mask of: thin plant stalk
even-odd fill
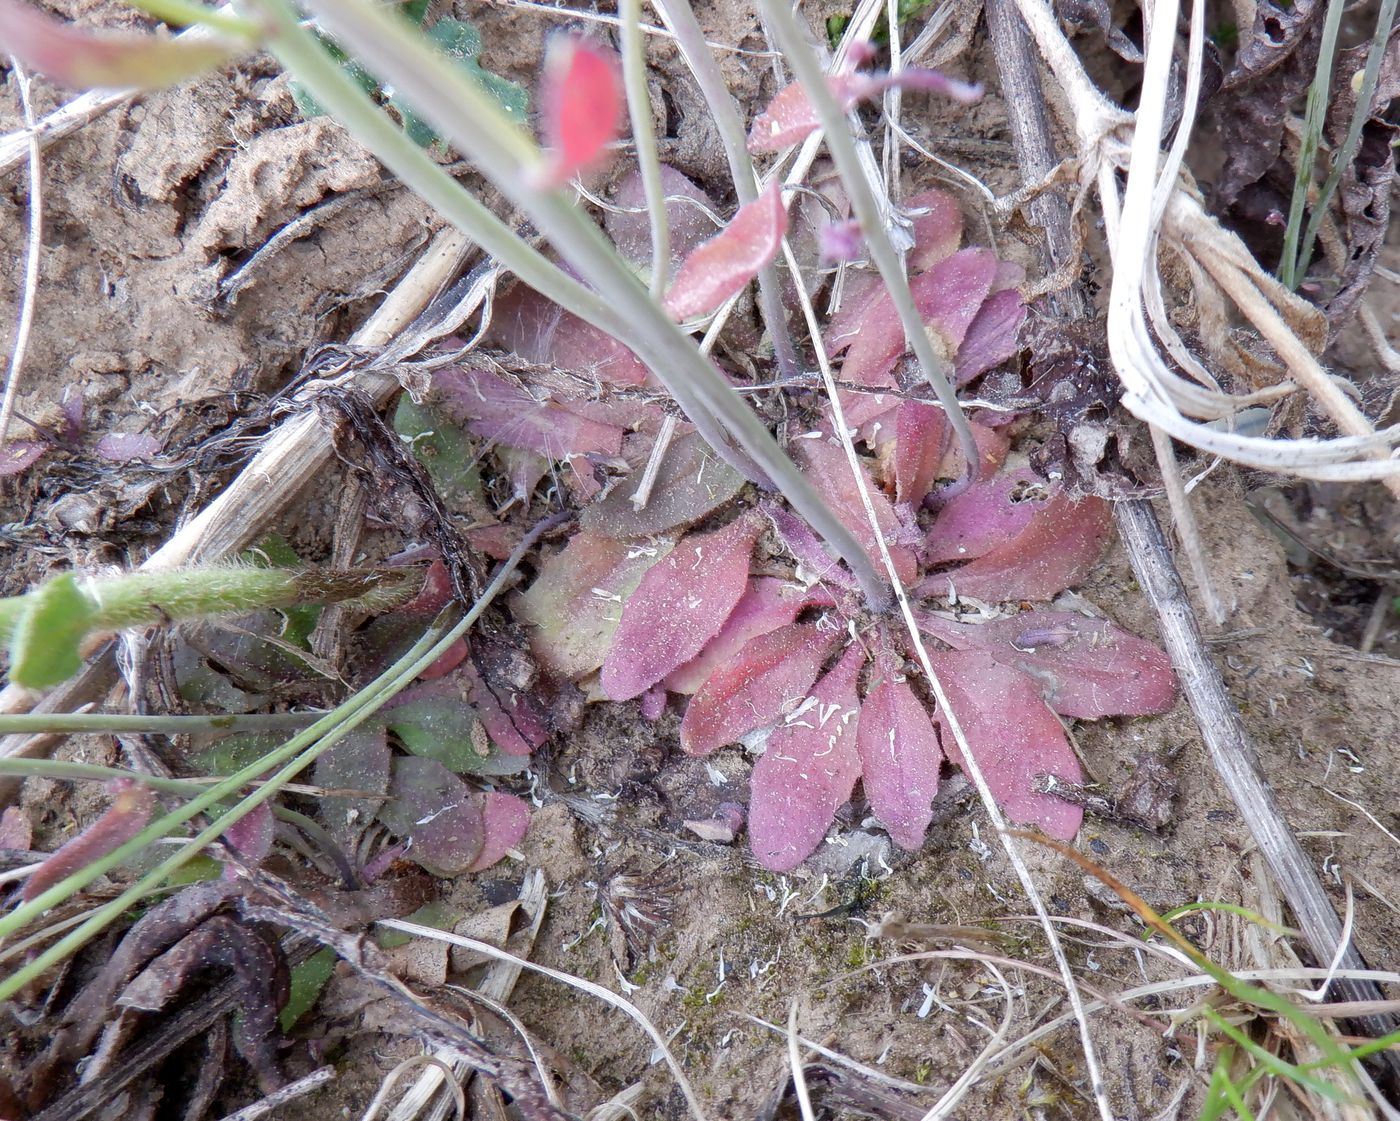
[[[1323,27],[1315,75],[1307,96],[1303,130],[1297,161],[1295,181],[1279,265],[1279,279],[1290,289],[1296,289],[1301,271],[1306,269],[1307,259],[1299,253],[1299,239],[1315,162],[1325,121],[1340,22],[1345,8],[1344,0],[1329,0]],[[1318,215],[1324,208],[1317,204],[1313,212]]]
[[[1335,151],[1330,171],[1311,209],[1307,226],[1298,249],[1299,267],[1309,259],[1316,236],[1326,215],[1329,203],[1356,154],[1362,130],[1371,113],[1371,105],[1397,11],[1397,0],[1382,0],[1378,11],[1376,26],[1368,50],[1366,63],[1347,133],[1340,147]]]
[[[751,202],[758,197],[758,177],[748,150],[746,132],[737,107],[691,6],[690,0],[651,0],[667,29],[672,33],[710,111],[723,149],[740,206]],[[801,372],[795,345],[787,325],[787,316],[776,265],[768,264],[758,274],[759,306],[773,345],[775,362],[781,379],[791,379]]]
[[[880,610],[889,603],[889,590],[855,539],[775,441],[771,433],[717,370],[698,353],[692,342],[643,291],[636,278],[597,228],[559,191],[542,188],[529,180],[544,164],[538,149],[487,93],[453,67],[401,21],[362,0],[309,0],[309,4],[347,48],[375,61],[381,77],[394,86],[437,131],[471,159],[502,192],[524,210],[567,261],[595,288],[588,306],[606,310],[590,320],[616,336],[626,338],[719,453],[734,461],[721,436],[703,425],[716,417],[745,454],[850,567],[872,606]],[[259,0],[261,8],[277,16],[273,47],[290,63],[284,44],[304,35],[280,0]],[[313,39],[310,46],[324,66],[329,60]],[[340,118],[354,132],[357,119]],[[319,91],[308,81],[309,91],[320,100]],[[576,304],[560,301],[578,313]]]
[[[458,623],[449,627],[440,619],[393,665],[356,695],[277,749],[152,824],[128,842],[0,918],[0,940],[181,826],[277,765],[278,772],[108,903],[101,906],[80,926],[0,982],[0,1000],[7,999],[97,935],[148,889],[161,883],[244,816],[279,792],[291,780],[345,735],[366,720],[467,633],[505,585],[537,538],[559,521],[558,517],[539,523],[521,541],[480,596]]]
[[[862,170],[860,156],[846,126],[846,117],[827,87],[826,76],[785,0],[761,0],[762,11],[771,33],[821,121],[827,146],[845,185],[871,257],[887,289],[925,379],[937,397],[954,430],[967,464],[968,478],[974,477],[981,457],[950,380],[948,367],[934,351],[910,292],[901,257],[889,239],[882,220],[879,204]]]
[[[671,258],[669,228],[646,75],[645,57],[641,23],[641,0],[621,0],[623,72],[630,123],[647,206],[652,246],[652,270],[649,289],[652,300],[660,301],[669,280]]]
[[[169,735],[186,735],[217,731],[238,732],[300,729],[327,715],[326,711],[309,711],[261,714],[157,715],[98,712],[63,713],[35,713],[0,715],[0,735],[139,733]],[[17,773],[7,770],[11,765],[46,761],[38,760],[0,758],[0,774]]]
[[[6,443],[22,373],[37,302],[43,226],[42,186],[43,182],[41,147],[34,130],[36,125],[30,93],[30,76],[15,58],[10,58],[11,65],[19,94],[24,122],[30,133],[28,145],[28,228],[19,315],[0,404],[0,448]]]

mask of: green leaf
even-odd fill
[[[302,568],[304,563],[285,537],[277,533],[271,533],[264,537],[255,547],[244,554],[244,558],[255,567]],[[303,649],[309,649],[309,638],[319,619],[323,607],[313,604],[305,604],[277,609],[283,620],[283,625],[279,638]]]
[[[30,604],[17,622],[10,646],[10,680],[26,688],[43,688],[57,684],[78,673],[83,663],[78,645],[94,624],[98,608],[79,587],[73,573],[64,573],[51,579],[30,595]]]
[[[464,431],[434,409],[416,404],[407,393],[401,395],[394,419],[394,430],[411,441],[415,455],[427,470],[436,490],[453,513],[466,513],[473,509],[479,510],[486,504],[475,447]]]
[[[395,706],[384,715],[386,723],[411,754],[437,761],[454,773],[497,775],[516,773],[528,764],[528,757],[504,755],[490,740],[472,708],[462,701],[448,698],[423,698]]]
[[[278,732],[261,731],[237,733],[222,738],[191,755],[190,761],[199,773],[210,775],[227,775],[234,774],[257,762],[284,742],[286,737]]]
[[[450,907],[445,900],[433,900],[406,917],[406,921],[440,930],[450,930],[459,918],[459,910]],[[375,939],[380,948],[387,950],[408,944],[413,936],[401,931],[385,929],[376,931]]]
[[[400,14],[416,26],[421,27],[427,16],[431,0],[408,0],[399,7]]]
[[[288,1031],[313,1007],[333,973],[337,958],[334,950],[328,947],[322,949],[305,961],[293,967],[290,971],[289,997],[279,1014],[279,1026],[284,1033]]]

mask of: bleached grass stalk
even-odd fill
[[[1114,1121],[1079,989],[1060,940],[1044,902],[1014,839],[1007,832],[1007,826],[980,764],[967,739],[958,716],[934,670],[906,592],[898,576],[876,513],[851,439],[815,312],[803,286],[797,285],[798,298],[818,360],[836,430],[851,469],[884,566],[917,658],[948,729],[957,745],[989,819],[1010,862],[1041,923],[1080,1030],[1080,1040],[1091,1089],[1102,1121]],[[789,268],[796,271],[798,265],[786,240],[783,249]],[[974,473],[981,457],[974,451],[968,470]]]
[[[799,1035],[797,1039],[803,1047],[878,1084],[906,1093],[926,1095],[934,1091],[931,1086],[896,1078],[808,1038]],[[744,1019],[781,1036],[787,1036],[788,1029],[748,1013],[741,1013]]]
[[[0,398],[0,449],[5,446],[21,379],[37,301],[43,230],[43,179],[41,146],[38,140],[31,96],[31,78],[16,58],[11,57],[10,62],[19,95],[23,118],[28,135],[28,215],[24,269],[18,317],[6,372],[3,394]]]
[[[602,986],[582,978],[532,962],[485,942],[404,920],[376,919],[377,926],[466,948],[498,961],[509,962],[522,969],[537,973],[588,994],[621,1011],[641,1027],[663,1057],[696,1120],[705,1121],[705,1115],[690,1083],[663,1035],[635,1005]]]
[[[936,354],[920,317],[908,285],[901,255],[894,247],[886,230],[882,209],[863,170],[860,155],[846,125],[846,118],[827,87],[826,76],[785,0],[759,0],[765,20],[793,74],[800,83],[822,123],[826,145],[845,185],[870,255],[891,298],[923,376],[939,400],[964,453],[970,478],[975,473],[981,457],[952,385],[949,366]]]
[[[797,1005],[795,1001],[790,1004],[786,1036],[787,1052],[791,1079],[803,1121],[815,1121],[815,1116],[805,1075],[804,1066],[800,1051],[797,1029]]]
[[[435,1068],[444,1076],[441,1083],[448,1086],[458,1121],[465,1121],[467,1114],[465,1094],[450,1066],[440,1057],[433,1055],[419,1055],[409,1057],[395,1066],[384,1079],[375,1095],[362,1115],[360,1121],[376,1121],[397,1082],[406,1074],[420,1067],[427,1066]]]
[[[938,1101],[925,1113],[923,1121],[939,1121],[948,1117],[983,1075],[997,1049],[1004,1044],[1010,1033],[1015,1007],[1013,992],[1003,973],[994,964],[987,962],[985,966],[995,979],[1004,994],[1003,1014],[1000,1026],[990,1036],[983,1048]]]
[[[660,301],[668,282],[671,261],[669,227],[654,128],[651,101],[647,85],[645,53],[641,29],[641,0],[622,0],[620,9],[623,68],[626,98],[636,154],[645,195],[652,244],[652,268],[649,289],[653,301]]]
[[[464,210],[460,197],[466,194],[451,181],[450,199],[436,185],[428,202],[448,204],[443,212],[456,223],[473,214],[464,226],[527,283],[608,333],[628,340],[717,452],[767,476],[814,529],[855,572],[870,602],[877,607],[888,601],[888,591],[856,541],[778,445],[762,421],[645,292],[600,231],[561,192],[540,187],[533,179],[544,163],[538,149],[487,93],[432,49],[401,20],[363,0],[308,0],[308,5],[345,47],[373,60],[376,68],[444,138],[459,147],[508,198],[520,206],[592,288],[572,280],[512,235],[499,238],[503,224],[474,199]],[[272,45],[322,103],[356,133],[395,133],[387,149],[370,144],[382,160],[412,144],[378,111],[299,26],[282,0],[258,0],[258,7],[275,23]],[[419,151],[407,158],[421,171],[424,154]],[[322,83],[336,95],[338,104],[321,97]]]

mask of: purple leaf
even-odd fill
[[[853,259],[859,255],[864,241],[858,221],[853,218],[839,221],[829,222],[819,227],[817,231],[817,237],[820,257],[823,262],[833,262]]]
[[[476,712],[492,742],[505,754],[515,756],[529,756],[548,739],[549,733],[533,696],[526,692],[511,690],[500,697],[488,687],[473,662],[466,662],[460,670],[467,687],[467,697]]]
[[[875,535],[849,463],[842,449],[825,438],[794,441],[795,458],[813,485],[841,521],[855,536],[867,553],[878,571],[884,571]],[[913,551],[899,541],[902,529],[895,509],[861,464],[866,486],[875,512],[880,534],[886,540],[898,578],[907,583],[915,577],[918,566]]]
[[[579,520],[584,528],[618,538],[646,537],[693,523],[707,516],[738,493],[745,481],[741,475],[716,455],[697,432],[687,432],[675,440],[667,450],[646,505],[639,509],[632,500],[644,472],[637,470],[630,479],[584,509]]]
[[[921,585],[927,595],[944,595],[950,576],[957,593],[991,602],[1022,599],[1047,600],[1081,581],[1098,560],[1111,528],[1112,512],[1108,503],[1094,496],[1075,501],[1056,487],[1047,500],[1037,503],[1027,526],[1012,539],[989,550],[984,555],[949,575],[933,575]]]
[[[952,429],[941,409],[917,401],[903,401],[898,406],[895,425],[894,473],[897,499],[902,502],[918,504],[931,488],[952,437]]]
[[[725,229],[693,250],[686,259],[666,293],[663,307],[674,320],[685,320],[710,312],[743,287],[777,255],[787,228],[787,213],[783,203],[781,182],[776,180],[757,198],[740,208]]]
[[[857,740],[864,790],[878,819],[899,846],[911,852],[919,849],[932,816],[931,802],[938,789],[943,752],[925,705],[907,682],[886,671],[880,683],[868,693],[861,705]]]
[[[666,199],[665,208],[668,222],[672,275],[686,255],[717,230],[711,215],[719,209],[710,196],[679,171],[667,165],[660,167],[662,192]],[[624,177],[611,201],[619,210],[609,210],[603,218],[606,231],[621,254],[634,264],[651,267],[651,231],[645,192],[640,172],[635,169]]]
[[[641,695],[640,712],[643,719],[650,721],[659,720],[665,711],[667,698],[667,692],[664,684],[656,684]]]
[[[1169,711],[1175,700],[1175,679],[1168,656],[1155,645],[1106,621],[1073,613],[1035,610],[981,625],[961,624],[935,617],[921,620],[920,628],[957,649],[976,648],[1002,663],[1019,669],[1035,681],[1049,706],[1062,716],[1092,720],[1114,715],[1144,715]]]
[[[149,460],[161,450],[161,442],[155,437],[148,434],[136,433],[108,433],[99,439],[94,449],[98,456],[109,461],[120,463]]]
[[[671,550],[671,542],[658,542],[645,547],[629,544],[582,530],[574,534],[565,549],[546,558],[532,587],[516,601],[516,617],[531,630],[531,650],[543,668],[558,677],[572,679],[581,677],[602,665],[618,628],[624,601],[636,591],[645,573]]]
[[[1072,840],[1082,821],[1083,809],[1052,796],[1032,792],[1035,776],[1047,772],[1072,783],[1083,781],[1079,763],[1055,715],[1046,706],[1035,683],[1021,671],[1001,664],[983,651],[930,654],[931,663],[944,688],[969,745],[998,805],[1012,821],[1036,824],[1050,836],[1063,840]],[[938,719],[943,747],[954,763],[966,770],[960,750],[944,720]]]
[[[379,810],[379,816],[392,833],[409,841],[408,856],[433,875],[449,877],[469,871],[483,852],[486,831],[482,808],[466,784],[436,760],[414,756],[405,756],[394,759],[389,801]]]
[[[209,41],[172,41],[151,36],[96,33],[56,19],[22,0],[0,0],[0,52],[17,57],[23,64],[68,87],[77,89],[138,87],[147,89],[171,84],[219,66],[231,53],[229,46]]]
[[[712,533],[687,535],[665,558],[648,571],[625,604],[611,649],[602,665],[601,684],[604,694],[613,701],[635,698],[692,658],[717,634],[745,591],[752,549],[760,528],[757,518],[745,516]]]
[[[826,659],[843,632],[831,626],[822,631],[816,624],[791,624],[751,639],[730,663],[721,665],[706,679],[688,705],[680,729],[681,746],[692,755],[705,755],[777,720],[803,700]]]
[[[912,273],[921,273],[956,251],[961,242],[963,231],[963,216],[957,199],[947,192],[935,189],[919,193],[906,200],[905,207],[908,211],[925,210],[923,214],[913,214],[912,221],[915,244],[908,257],[908,267]]]
[[[615,457],[621,451],[623,431],[620,427],[589,420],[547,398],[538,399],[521,386],[483,370],[466,367],[449,367],[434,372],[432,386],[433,400],[450,419],[482,437],[556,460],[592,453]]]
[[[749,580],[748,587],[719,632],[704,648],[700,654],[668,675],[664,682],[666,689],[681,694],[695,694],[714,671],[729,664],[751,640],[792,623],[798,614],[810,601],[804,590],[773,577],[754,577]]]
[[[238,854],[244,862],[255,867],[261,864],[271,852],[274,839],[275,824],[270,805],[261,803],[222,833],[221,840]],[[225,878],[233,878],[238,873],[229,865],[224,872]]]
[[[40,459],[48,448],[48,444],[40,441],[8,441],[0,447],[0,477],[11,476],[21,473]]]
[[[373,795],[386,793],[389,786],[393,754],[387,744],[387,730],[382,726],[362,726],[352,730],[315,761],[313,774],[315,783],[324,789],[363,791],[366,796],[328,795],[318,799],[319,816],[334,837],[346,850],[356,850],[361,836],[372,821],[382,801]]]
[[[27,879],[21,891],[21,898],[26,902],[115,850],[141,832],[149,822],[155,805],[155,798],[150,788],[135,780],[119,778],[107,784],[107,789],[114,794],[113,803],[99,818],[49,856]]]
[[[992,293],[982,305],[968,327],[957,352],[955,370],[957,384],[962,385],[1016,354],[1018,334],[1026,316],[1026,308],[1018,292],[1013,287]]]
[[[789,872],[818,847],[838,808],[849,799],[861,767],[856,745],[858,717],[856,685],[866,655],[860,646],[852,645],[835,667],[815,685],[810,696],[773,733],[753,772],[750,808],[750,845],[760,864],[774,872]]]
[[[513,289],[497,299],[493,311],[488,340],[512,352],[524,361],[599,378],[615,386],[641,385],[648,380],[649,372],[643,363],[618,340],[587,323],[523,284],[517,284]]]
[[[778,537],[804,571],[802,576],[809,581],[829,582],[844,590],[859,591],[859,584],[846,568],[828,554],[819,537],[799,518],[781,505],[764,501],[760,507],[771,522]]]
[[[496,864],[523,838],[528,826],[530,814],[528,804],[519,798],[506,793],[489,792],[473,796],[480,809],[484,830],[484,838],[480,854],[467,870],[471,872],[480,872]]]
[[[595,169],[606,161],[608,148],[618,137],[624,106],[620,76],[615,55],[575,35],[557,35],[550,40],[540,92],[541,116],[547,163],[537,180],[537,186],[561,187],[580,173]]]

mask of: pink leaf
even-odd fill
[[[523,838],[528,826],[530,814],[528,804],[516,796],[499,792],[489,792],[472,796],[480,808],[484,830],[484,837],[480,853],[468,868],[467,872],[480,872],[496,864]]]
[[[896,494],[899,501],[917,504],[926,496],[937,476],[937,471],[952,437],[952,429],[941,409],[919,402],[903,400],[898,407],[896,418],[896,442],[894,456]]]
[[[1081,581],[1098,560],[1111,528],[1112,513],[1108,503],[1094,496],[1075,501],[1056,488],[1047,501],[1039,502],[1024,530],[1008,542],[999,545],[950,575],[957,593],[989,601],[1020,600],[1047,600]],[[920,587],[931,589],[923,594],[944,595],[950,576],[934,574]]]
[[[861,767],[856,745],[858,717],[856,684],[866,654],[860,646],[852,645],[838,664],[815,685],[811,694],[769,738],[767,748],[753,771],[750,810],[750,844],[758,862],[771,871],[786,872],[796,868],[820,843],[838,808],[849,799]]]
[[[822,631],[814,624],[792,624],[750,640],[731,663],[720,667],[706,679],[687,707],[680,731],[681,746],[692,755],[705,755],[771,723],[800,704],[842,632],[833,628]]]
[[[934,617],[921,621],[921,629],[958,649],[973,648],[983,651],[1001,663],[1019,669],[1036,682],[1049,706],[1061,715],[1084,720],[1116,715],[1142,715],[1165,712],[1175,703],[1175,677],[1167,654],[1151,642],[1122,630],[1110,622],[1073,613],[1035,610],[981,625],[961,624]]]
[[[32,826],[28,817],[22,809],[14,805],[6,807],[0,817],[0,849],[19,850],[29,850],[33,840]]]
[[[491,740],[504,754],[520,757],[528,756],[548,739],[549,733],[530,693],[513,691],[500,697],[487,686],[473,663],[468,662],[461,668],[461,675],[467,687],[467,695]]]
[[[896,75],[877,76],[848,73],[829,76],[827,80],[828,89],[842,110],[848,110],[861,100],[878,95],[887,89],[895,87],[939,93],[964,103],[977,100],[981,94],[980,87],[948,78],[937,71],[925,69],[907,69]],[[795,81],[779,92],[755,121],[748,140],[749,151],[755,154],[780,150],[801,140],[820,127],[820,120],[803,87]]]
[[[923,323],[937,335],[936,341],[941,341],[945,357],[952,358],[962,343],[968,329],[990,292],[997,273],[998,261],[990,249],[974,247],[961,250],[934,264],[930,269],[911,280],[910,287]]]
[[[714,843],[732,843],[742,829],[745,818],[743,807],[736,803],[726,802],[719,805],[711,819],[687,819],[682,822],[683,826],[701,839]]]
[[[26,902],[35,898],[51,887],[114,851],[141,832],[149,822],[155,805],[155,798],[150,788],[134,780],[119,778],[106,785],[115,796],[112,804],[98,819],[52,854],[30,875],[21,892],[21,898]]]
[[[1018,292],[1013,287],[992,293],[982,305],[968,327],[957,352],[955,367],[957,385],[962,385],[1016,354],[1018,333],[1026,317],[1026,308]]]
[[[969,422],[974,441],[981,455],[981,462],[977,477],[981,479],[988,479],[995,475],[1005,461],[1010,449],[1010,440],[1001,430],[987,427],[974,420]],[[965,460],[959,441],[951,441],[938,472],[938,478],[959,479],[964,476]]]
[[[472,868],[482,854],[486,833],[482,807],[464,782],[436,760],[414,756],[404,756],[394,759],[389,800],[380,808],[378,816],[394,834],[411,842],[406,854],[431,874],[443,877],[456,876]]]
[[[0,447],[0,477],[16,475],[22,472],[39,460],[48,448],[48,444],[40,441],[8,441]]]
[[[31,68],[64,85],[77,89],[138,87],[151,88],[168,85],[219,66],[231,53],[229,46],[208,41],[173,41],[146,35],[99,34],[56,19],[22,0],[0,0],[0,53],[11,54]]]
[[[245,863],[255,867],[261,864],[271,852],[274,839],[275,823],[270,806],[263,802],[237,821],[222,834],[221,840],[235,851]],[[225,867],[224,878],[232,878],[239,873],[230,865]]]
[[[944,688],[969,745],[998,805],[1015,822],[1036,824],[1053,838],[1072,840],[1082,820],[1082,809],[1052,796],[1032,792],[1036,775],[1048,773],[1070,782],[1082,782],[1082,771],[1056,717],[1046,706],[1035,683],[1018,669],[1003,665],[982,651],[930,654],[932,666]],[[940,718],[942,745],[954,763],[967,770],[964,760],[945,719]]]
[[[777,255],[787,228],[787,213],[782,200],[782,184],[776,179],[758,198],[739,208],[730,224],[716,236],[698,246],[685,260],[665,296],[664,308],[673,319],[684,320],[710,312],[743,287]]]
[[[762,510],[772,523],[775,533],[804,571],[799,574],[809,582],[831,583],[844,590],[859,591],[859,584],[845,567],[827,553],[819,537],[799,518],[781,505],[764,501],[761,505]]]
[[[938,789],[943,753],[925,705],[906,682],[887,672],[882,681],[871,690],[861,705],[857,742],[865,792],[878,819],[899,846],[909,851],[919,850],[932,815],[931,802]]]
[[[539,186],[561,187],[579,173],[595,169],[606,160],[608,146],[619,137],[624,103],[615,55],[575,36],[563,35],[550,40],[540,94],[542,126],[547,162],[538,180]]]
[[[963,235],[963,216],[957,199],[946,191],[931,190],[914,195],[906,200],[905,206],[908,211],[926,210],[921,214],[914,214],[912,220],[915,245],[908,258],[908,266],[911,272],[918,273],[925,271],[957,250]]]
[[[531,649],[542,668],[560,678],[579,678],[602,665],[621,619],[623,602],[636,590],[646,572],[669,552],[672,544],[663,541],[644,548],[581,530],[573,535],[565,549],[546,558],[533,585],[516,602],[516,616],[531,632]]]
[[[148,434],[134,433],[109,433],[100,438],[95,447],[96,454],[103,459],[119,463],[148,460],[160,451],[161,443],[157,438]]]
[[[618,340],[587,323],[523,284],[516,284],[511,290],[496,300],[487,339],[527,361],[600,378],[615,385],[642,385],[650,375],[644,364]]]
[[[825,262],[832,262],[852,259],[858,256],[864,241],[858,221],[853,218],[840,221],[830,222],[818,228],[817,235],[820,258]]]
[[[612,701],[635,698],[696,655],[717,634],[745,591],[752,549],[760,528],[757,519],[743,516],[723,528],[706,534],[688,535],[664,559],[648,571],[625,604],[611,649],[603,663],[600,686]]]
[[[1028,467],[980,480],[945,503],[929,529],[924,561],[930,565],[973,560],[1014,539],[1026,529],[1040,504],[1048,498],[1047,485]]]
[[[698,656],[673,671],[663,682],[667,690],[682,694],[695,694],[714,671],[729,664],[751,640],[792,623],[809,601],[803,590],[774,577],[755,577],[750,580],[747,589],[717,635],[704,648]]]
[[[616,426],[590,421],[546,398],[538,399],[521,386],[483,370],[466,367],[448,367],[434,372],[432,384],[433,400],[449,418],[482,437],[557,460],[592,453],[615,457],[621,451],[623,430]]]
[[[870,556],[877,570],[884,571],[875,536],[848,461],[842,449],[824,438],[795,441],[796,459],[813,485]],[[898,540],[902,535],[898,516],[888,499],[874,484],[862,464],[866,488],[870,496],[881,536],[886,540],[897,573],[902,581],[910,582],[916,574],[917,564],[913,551]]]

